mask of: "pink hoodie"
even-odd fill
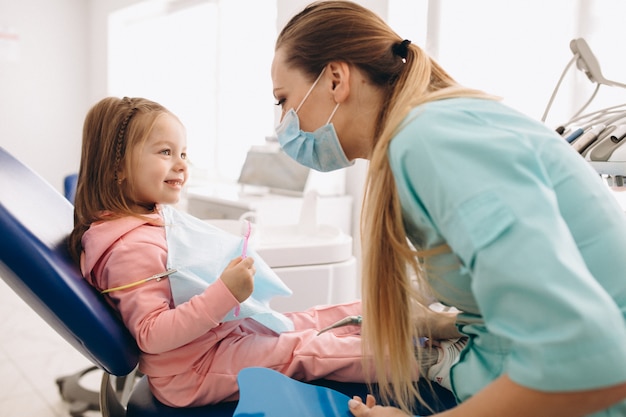
[[[168,278],[159,281],[153,280],[127,289],[112,291],[106,295],[136,340],[141,352],[139,370],[148,376],[153,393],[162,402],[171,406],[194,406],[236,399],[238,391],[236,376],[242,368],[250,366],[266,366],[301,380],[309,380],[326,377],[344,381],[363,382],[359,328],[346,328],[316,336],[318,330],[348,315],[360,314],[360,303],[322,307],[299,313],[289,313],[288,317],[293,320],[297,330],[278,335],[250,318],[222,323],[221,320],[239,303],[219,278],[201,294],[174,308]],[[166,270],[167,252],[165,228],[142,219],[129,216],[117,219],[94,223],[82,238],[84,251],[81,261],[81,270],[86,280],[101,291],[141,280]],[[160,224],[161,216],[154,214],[147,217]]]

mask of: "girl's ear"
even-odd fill
[[[332,93],[336,103],[342,103],[348,98],[350,91],[350,66],[345,62],[337,61],[335,62],[329,62],[327,69],[328,75],[331,79],[332,85]]]

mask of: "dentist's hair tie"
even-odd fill
[[[408,55],[408,48],[411,41],[407,39],[403,40],[403,41],[396,43],[392,46],[392,50],[394,54],[400,57],[405,61]]]

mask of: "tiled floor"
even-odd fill
[[[4,281],[0,279],[0,417],[70,417],[68,404],[62,400],[56,382],[56,378],[76,373],[92,364],[66,342],[20,299]],[[94,372],[81,379],[81,384],[87,388],[98,390],[100,372]],[[96,417],[102,415],[98,412],[90,411],[82,414],[86,417]]]

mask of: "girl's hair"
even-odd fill
[[[415,370],[423,352],[415,342],[418,336],[415,320],[419,303],[427,306],[428,301],[424,294],[429,293],[420,259],[435,252],[420,252],[410,246],[403,223],[402,211],[387,154],[390,142],[410,110],[416,106],[434,100],[456,97],[495,98],[480,91],[466,88],[456,83],[454,79],[419,47],[400,37],[375,13],[353,2],[339,0],[312,3],[288,22],[279,35],[276,44],[286,56],[286,65],[301,71],[312,79],[331,61],[341,61],[357,67],[383,92],[384,98],[375,129],[374,144],[367,176],[361,223],[363,271],[362,280],[364,354],[373,354],[376,374],[382,399],[388,402],[391,398],[408,413],[414,398],[424,402],[415,386]]]
[[[132,197],[131,182],[127,180],[132,174],[132,151],[144,143],[148,137],[158,117],[163,114],[174,115],[158,103],[142,98],[127,98],[107,97],[95,104],[86,115],[83,128],[82,151],[75,198],[74,221],[74,228],[69,237],[69,250],[73,259],[78,263],[82,249],[81,238],[93,222],[112,219],[127,215],[138,215],[132,208]]]

